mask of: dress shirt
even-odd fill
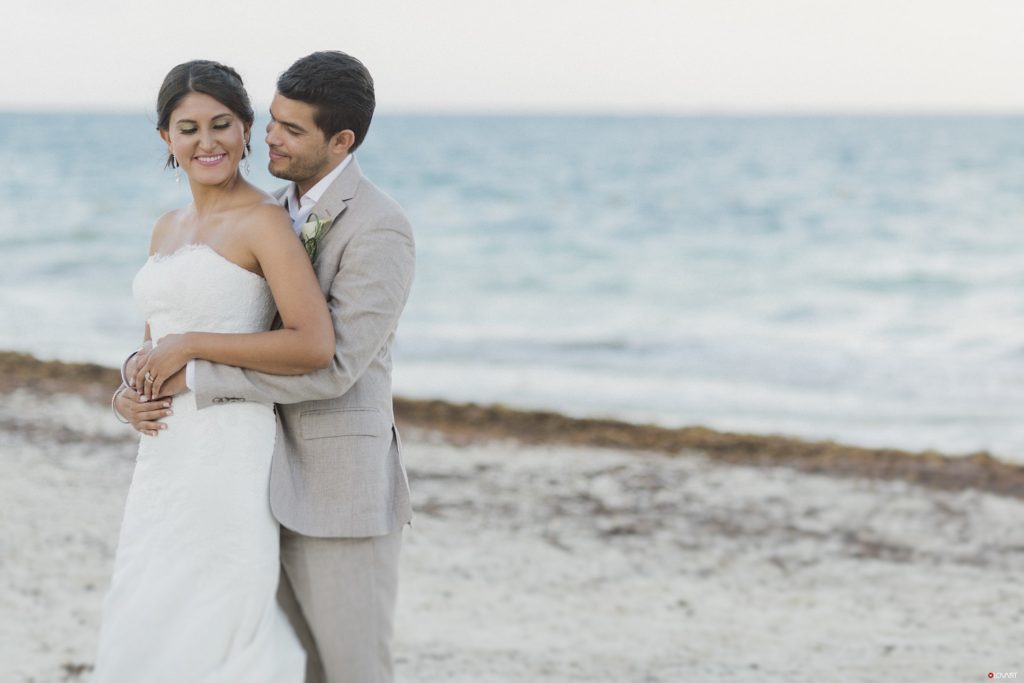
[[[297,192],[297,186],[293,181],[289,186],[284,196],[284,205],[288,211],[297,234],[301,232],[302,225],[306,222],[315,205],[321,198],[327,189],[338,177],[349,164],[352,158],[350,153],[330,172],[299,198]]]

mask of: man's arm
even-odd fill
[[[164,336],[158,340],[145,362],[138,368],[134,386],[158,396],[163,394],[162,383],[193,359],[200,358],[218,363],[285,375],[299,375],[328,366],[335,350],[335,334],[329,312],[306,251],[294,233],[285,213],[280,207],[264,204],[247,211],[245,239],[273,296],[282,324],[277,329],[236,333],[229,332],[189,331]]]
[[[193,387],[199,409],[213,405],[215,397],[231,396],[264,403],[293,403],[341,396],[355,384],[394,331],[409,295],[414,271],[414,245],[410,229],[403,215],[397,214],[352,237],[329,292],[329,304],[336,341],[334,356],[328,368],[299,376],[274,375],[201,361],[195,361]]]

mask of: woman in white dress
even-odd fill
[[[279,573],[279,528],[269,509],[268,484],[275,433],[274,406],[235,401],[197,411],[193,396],[188,392],[177,396],[162,423],[166,428],[143,435],[125,510],[110,591],[105,599],[99,649],[93,677],[94,683],[191,682],[301,683],[305,673],[304,652],[275,598]],[[328,365],[336,344],[330,316],[306,253],[283,209],[242,177],[238,167],[248,153],[253,111],[237,72],[216,62],[195,61],[177,66],[168,73],[158,96],[158,131],[169,148],[169,164],[187,176],[193,203],[160,217],[153,230],[149,257],[133,282],[134,295],[146,317],[145,339],[155,343],[140,384],[143,394],[160,397],[163,385],[194,357],[279,374],[302,374]],[[275,313],[280,315],[282,326],[269,332]]]

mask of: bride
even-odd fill
[[[237,401],[197,411],[191,391],[177,396],[163,423],[173,428],[143,435],[126,504],[110,590],[105,600],[99,647],[93,681],[300,683],[305,673],[304,652],[277,601],[279,529],[268,504],[268,482],[276,429],[273,405]],[[167,74],[158,96],[158,129],[169,150],[168,164],[187,176],[193,202],[161,217],[153,229],[149,258],[135,277],[133,293],[146,318],[145,339],[154,343],[138,385],[143,395],[160,396],[190,359],[196,358],[278,374],[302,374],[326,366],[334,355],[335,339],[329,313],[306,252],[283,209],[242,177],[238,167],[248,153],[253,111],[239,75],[229,67],[210,61],[192,61],[175,67]],[[281,317],[281,327],[269,332],[275,313]]]

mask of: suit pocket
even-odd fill
[[[356,409],[308,411],[300,414],[300,428],[303,439],[313,439],[352,436],[380,436],[385,432],[388,425],[378,410],[372,408]]]

